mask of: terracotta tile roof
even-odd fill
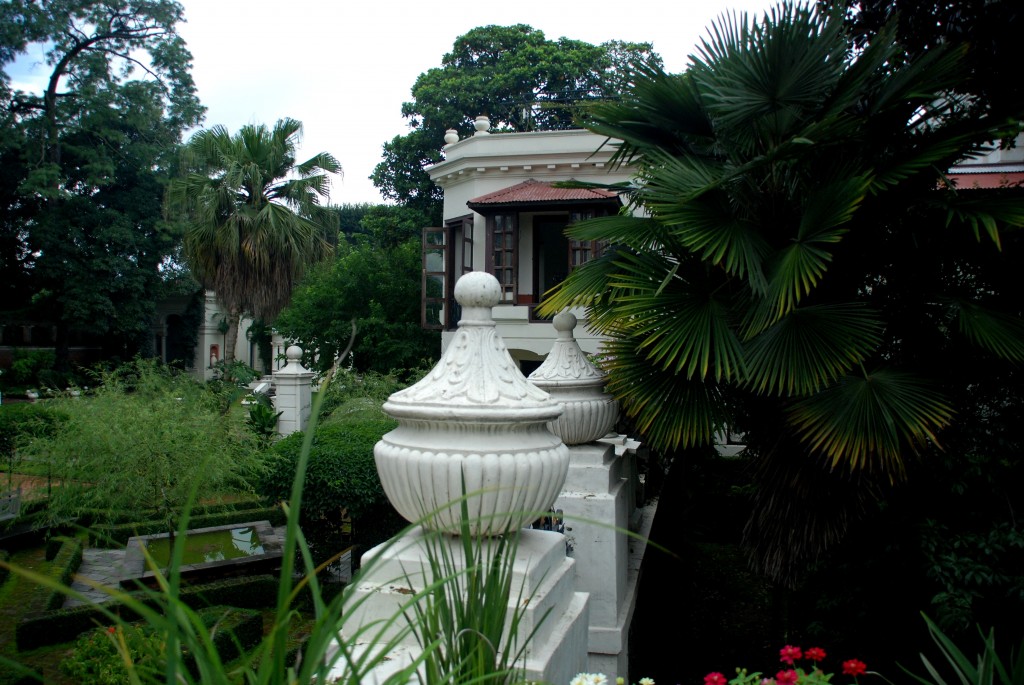
[[[602,189],[584,188],[555,188],[552,183],[538,181],[531,179],[521,183],[471,199],[467,203],[469,207],[484,205],[501,205],[535,203],[571,203],[595,201],[607,201],[618,197],[616,193]]]

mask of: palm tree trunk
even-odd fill
[[[241,312],[236,308],[232,308],[228,316],[228,329],[226,335],[223,361],[230,364],[235,361],[235,348],[238,335]]]

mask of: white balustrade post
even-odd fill
[[[282,437],[298,431],[306,430],[311,414],[311,403],[312,381],[315,374],[302,366],[301,359],[303,351],[300,347],[293,345],[286,349],[287,365],[272,374],[275,391],[274,403],[276,411],[281,412],[278,422],[278,432]]]

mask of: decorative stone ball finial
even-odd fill
[[[560,417],[549,424],[549,428],[568,445],[583,444],[596,440],[606,434],[614,425],[618,415],[618,406],[614,398],[602,391],[605,381],[604,374],[591,363],[574,338],[573,332],[578,322],[576,317],[568,312],[562,312],[554,317],[553,324],[557,337],[551,351],[543,363],[529,377],[530,382],[548,393],[563,404],[564,412]]]
[[[476,132],[474,135],[489,135],[490,121],[488,115],[480,115],[475,118],[474,125]]]
[[[494,276],[486,272],[471,272],[461,277],[456,283],[454,290],[454,296],[456,300],[462,307],[462,316],[458,325],[485,325],[494,326],[491,309],[501,301],[501,290],[500,285]]]
[[[304,351],[297,345],[291,345],[286,350],[285,355],[288,362],[295,362],[300,363]]]
[[[456,130],[451,128],[446,130],[444,138],[446,145],[450,145],[459,141],[459,137]]]

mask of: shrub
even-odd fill
[[[98,628],[80,635],[72,653],[60,663],[60,670],[78,682],[102,685],[126,685],[132,682],[117,644],[123,640],[136,672],[157,679],[162,674],[166,657],[166,638],[145,625],[124,624],[116,627]],[[262,617],[257,611],[218,606],[206,608],[198,612],[204,626],[211,630],[213,645],[223,661],[230,661],[259,642],[262,635]]]
[[[171,526],[176,514],[193,494],[200,498],[233,489],[246,490],[251,471],[258,467],[256,441],[229,416],[221,414],[219,399],[192,378],[151,362],[138,360],[101,375],[102,385],[89,398],[51,400],[54,407],[67,414],[68,419],[55,434],[35,439],[20,452],[42,463],[53,464],[53,475],[65,484],[53,492],[49,508],[51,521],[74,519],[85,509],[127,513],[137,519],[156,506]]]
[[[56,554],[43,573],[51,581],[62,586],[68,586],[74,574],[82,563],[82,541],[72,538],[60,538],[60,547]],[[65,594],[58,589],[44,585],[33,585],[29,592],[25,602],[26,606],[25,616],[37,615],[60,608],[65,598]]]
[[[49,403],[0,404],[0,458],[13,455],[19,444],[34,438],[44,438],[53,436],[64,422],[68,420],[67,414],[55,408]]]
[[[55,362],[55,351],[47,349],[34,349],[14,348],[13,353],[13,358],[10,370],[10,384],[17,386],[35,386],[39,384],[39,373],[47,369],[51,369]]]
[[[371,419],[363,421],[322,425],[317,431],[313,440],[304,486],[303,515],[313,520],[337,516],[340,509],[345,509],[354,522],[369,516],[388,503],[379,480],[373,455],[373,448],[383,435],[398,425],[391,419]],[[260,486],[260,492],[275,500],[287,500],[304,438],[302,433],[296,433],[280,441],[272,448],[266,471]]]
[[[285,516],[280,506],[236,509],[207,514],[189,516],[189,528],[201,528],[263,520],[267,520],[274,526],[284,525]],[[111,525],[95,525],[89,531],[89,541],[92,546],[122,547],[133,536],[161,533],[167,530],[166,522],[160,519]]]

